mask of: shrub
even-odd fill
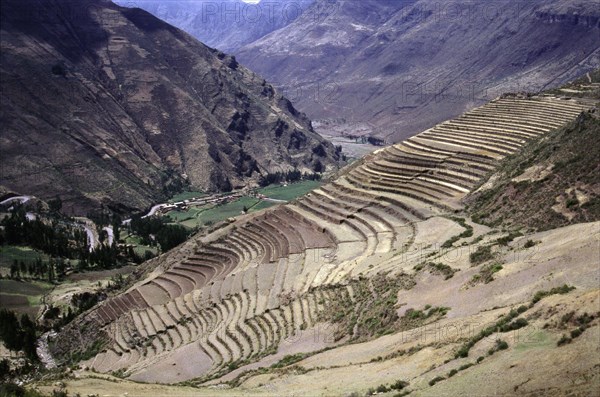
[[[429,381],[429,385],[432,386],[436,384],[438,382],[445,379],[445,378],[441,376],[437,376]]]
[[[502,237],[498,239],[497,240],[498,244],[502,245],[503,246],[507,246],[509,242],[511,242],[517,237],[523,236],[522,235],[522,233],[518,232],[511,232],[506,236]]]
[[[477,359],[477,363],[479,363],[483,361],[484,360],[484,356],[479,356]]]
[[[231,371],[232,371],[238,368],[238,363],[236,362],[232,362],[228,364],[228,370]]]
[[[509,346],[508,346],[507,342],[506,342],[502,340],[498,340],[496,343],[497,350],[504,350],[508,349]]]
[[[572,341],[573,340],[569,337],[563,334],[560,340],[557,342],[557,346],[560,346],[571,343]]]
[[[306,355],[302,353],[296,353],[298,354],[288,355],[284,356],[281,360],[271,366],[273,368],[282,368],[298,362],[302,360],[306,357]]]
[[[547,291],[537,291],[532,300],[533,305],[545,297],[548,296],[556,294],[565,294],[575,289],[575,287],[564,284],[563,286],[559,287],[552,288],[551,290]]]
[[[528,321],[524,318],[520,318],[516,320],[509,324],[505,324],[500,330],[502,332],[507,332],[512,330],[516,330],[524,327],[528,325]]]
[[[507,342],[498,339],[497,341],[496,339],[496,344],[493,348],[489,349],[488,354],[491,355],[498,351],[508,349],[509,346]]]
[[[472,346],[470,343],[468,343],[460,348],[456,354],[455,358],[464,358],[468,356],[469,351]]]
[[[479,246],[476,251],[470,254],[469,258],[471,263],[475,265],[480,264],[492,259],[493,257],[491,246]]]
[[[51,70],[54,75],[63,76],[63,77],[67,75],[66,68],[65,70],[65,66],[59,63],[52,66]]]
[[[586,328],[580,327],[579,328],[572,330],[570,333],[571,338],[574,339],[578,337],[582,334],[585,329]]]
[[[474,275],[471,281],[472,283],[476,283],[482,281],[487,284],[495,280],[494,279],[493,275],[503,269],[502,265],[498,263],[494,264],[489,264],[484,266],[481,270],[479,274]]]
[[[512,310],[506,315],[501,318],[494,324],[482,330],[462,346],[455,354],[455,358],[462,358],[467,357],[470,350],[477,342],[493,334],[494,332],[499,331],[504,332],[502,330],[509,322],[527,309],[523,310],[523,305],[516,310]],[[496,347],[488,352],[491,356],[495,350],[502,350],[509,346],[505,342],[498,340]],[[500,349],[497,348],[501,342],[503,347],[505,343],[507,346]],[[482,358],[478,362],[484,359]]]
[[[458,373],[458,370],[456,369],[452,369],[448,374],[448,376],[449,378],[453,376]]]
[[[578,199],[576,198],[571,198],[567,200],[566,205],[567,208],[571,208],[578,205],[579,203]]]
[[[531,240],[527,240],[524,245],[523,247],[526,249],[530,248],[536,245],[538,243]]]
[[[594,316],[591,316],[587,314],[589,313],[585,313],[577,318],[576,317],[576,321],[578,324],[585,325],[589,324],[594,318]]]
[[[409,384],[408,382],[401,380],[399,380],[391,384],[389,388],[392,390],[401,390],[408,386]]]
[[[441,247],[444,248],[451,248],[455,242],[463,238],[473,237],[473,227],[466,223],[466,219],[455,217],[450,217],[450,219],[460,224],[466,230],[458,235],[452,237],[443,243]]]
[[[475,364],[471,363],[466,363],[468,364],[463,364],[465,365],[460,366],[458,370],[461,371],[469,368]]]
[[[453,277],[453,276],[456,271],[456,270],[449,266],[441,263],[429,263],[429,266],[436,272],[440,273],[444,275],[446,280]]]
[[[419,310],[409,309],[408,309],[406,313],[406,316],[410,319],[415,319],[424,318],[425,316],[424,312]]]

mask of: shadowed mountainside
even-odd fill
[[[508,1],[439,2],[434,0],[402,1],[369,0],[317,0],[304,14],[288,25],[236,51],[239,61],[283,88],[287,96],[314,121],[327,121],[327,128],[338,125],[343,133],[371,133],[392,142],[405,138],[494,98],[504,92],[537,92],[566,81],[600,66],[600,15],[596,1],[564,0],[516,2]],[[311,9],[329,10],[320,13]]]
[[[314,0],[287,0],[265,1],[257,4],[247,3],[241,0],[171,0],[167,1],[155,0],[117,0],[116,3],[126,7],[138,7],[147,11],[159,18],[187,32],[207,45],[228,53],[233,53],[242,46],[253,42],[273,31],[281,28],[292,22],[307,9]]]
[[[68,212],[81,213],[102,203],[120,211],[143,208],[186,185],[201,190],[227,190],[245,185],[265,173],[296,168],[310,172],[316,164],[331,168],[337,166],[338,156],[334,147],[315,133],[308,119],[264,80],[243,67],[232,57],[207,47],[190,36],[141,10],[122,8],[108,1],[33,0],[21,1],[2,1],[2,55],[0,65],[2,97],[0,150],[2,154],[2,172],[0,183],[3,189],[45,198],[61,197]]]

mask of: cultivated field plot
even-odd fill
[[[258,193],[265,195],[268,199],[264,200],[253,197],[249,197],[245,196],[230,202],[218,205],[213,204],[209,204],[202,206],[194,206],[184,211],[174,210],[166,213],[174,222],[190,228],[209,226],[241,215],[244,209],[249,213],[257,212],[274,206],[280,203],[276,201],[290,201],[295,199],[320,186],[322,184],[317,181],[303,181],[286,185],[274,186],[258,189]],[[177,197],[181,199],[191,197],[194,193],[185,193]]]
[[[13,246],[7,245],[3,245],[0,249],[0,267],[7,268],[9,269],[12,264],[16,261],[19,262],[23,262],[27,264],[32,263],[39,259],[46,261],[48,260],[48,256],[45,254],[34,249],[29,247]]]
[[[259,189],[259,193],[260,193],[272,199],[290,201],[302,196],[314,189],[318,188],[322,183],[318,181],[312,181],[308,180],[308,181],[297,182],[283,186],[270,186],[265,188]]]
[[[41,307],[43,296],[53,287],[49,284],[36,281],[20,281],[4,279],[0,281],[0,308],[4,308],[16,311],[18,313],[27,313],[32,319],[36,317]]]

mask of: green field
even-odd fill
[[[145,245],[141,244],[141,240],[139,236],[135,235],[128,235],[123,238],[126,244],[131,244],[135,245],[133,249],[136,254],[140,256],[143,256],[147,250],[152,252],[152,253],[156,255],[158,253],[158,249],[156,247],[152,247]]]
[[[252,212],[254,206],[260,201],[258,199],[250,197],[244,197],[222,205],[210,205],[199,208],[191,209],[185,212],[175,211],[171,212],[168,214],[173,220],[175,217],[186,220],[178,222],[182,225],[189,228],[194,228],[198,226],[204,226],[218,223],[232,217],[235,217],[241,215],[244,207]],[[174,218],[172,214],[176,214]]]
[[[253,212],[268,208],[277,203],[266,202],[252,197],[243,197],[234,201],[220,205],[209,204],[205,206],[201,207],[192,208],[186,211],[172,211],[167,214],[174,222],[191,229],[198,227],[207,226],[215,224],[233,217],[241,216],[244,206],[249,212]]]
[[[0,247],[0,267],[10,268],[14,260],[21,261],[28,263],[35,262],[39,258],[45,261],[48,260],[48,256],[41,252],[29,247],[24,247],[16,246],[4,245]]]
[[[19,281],[2,279],[0,282],[0,307],[16,311],[18,313],[26,313],[34,319],[40,307],[42,297],[52,288],[53,285],[37,281]]]
[[[192,191],[188,192],[183,192],[178,194],[174,196],[171,199],[167,200],[171,203],[178,202],[195,198],[203,197],[207,195],[206,194],[202,192],[196,191]]]
[[[207,209],[212,207],[212,205],[205,205],[207,206],[190,208],[190,209],[186,211],[174,210],[169,212],[168,215],[172,220],[173,222],[180,223],[192,219],[197,218],[199,214]]]
[[[191,229],[216,224],[229,218],[236,217],[242,214],[244,207],[250,212],[256,212],[278,204],[267,201],[262,201],[256,198],[250,197],[243,197],[234,201],[221,205],[209,204],[205,206],[192,208],[186,211],[181,211],[175,210],[167,213],[173,222],[184,226]],[[275,185],[260,189],[259,192],[272,199],[289,201],[301,196],[320,186],[322,182],[316,181],[303,181],[285,186]]]
[[[277,185],[273,185],[260,189],[259,192],[270,198],[289,201],[297,198],[321,186],[322,182],[309,180],[286,185],[288,186]]]
[[[260,201],[256,206],[252,207],[251,211],[253,212],[258,211],[272,207],[278,204],[276,203],[275,203],[267,201]]]

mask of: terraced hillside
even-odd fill
[[[450,220],[448,216],[461,210],[461,199],[470,192],[507,156],[516,152],[528,142],[566,124],[591,107],[593,102],[548,96],[525,96],[507,95],[395,145],[373,153],[335,180],[295,201],[261,213],[249,215],[205,237],[199,237],[160,258],[160,264],[154,271],[123,294],[108,299],[64,331],[52,343],[54,352],[77,351],[87,358],[86,365],[97,372],[118,374],[136,380],[171,383],[193,379],[204,381],[222,376],[241,367],[252,370],[252,362],[269,362],[269,355],[282,358],[284,343],[292,353],[315,351],[351,340],[361,332],[360,319],[345,332],[338,329],[325,341],[306,343],[302,338],[303,331],[325,326],[334,329],[344,322],[340,307],[358,307],[368,297],[376,301],[389,286],[380,291],[373,282],[381,273],[400,281],[393,285],[393,292],[413,288],[413,266],[423,260],[415,257],[404,260],[418,251],[449,238],[471,225]],[[447,312],[440,308],[422,318],[418,325]],[[370,335],[370,324],[366,322],[363,335]],[[377,308],[365,307],[363,314]],[[392,293],[391,308],[397,302]]]

